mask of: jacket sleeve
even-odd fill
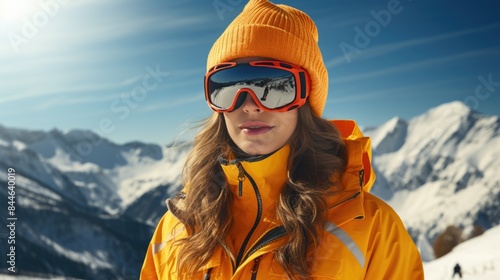
[[[166,214],[160,220],[156,228],[154,233],[148,246],[147,252],[144,260],[140,275],[141,280],[154,280],[158,279],[157,267],[154,254],[155,249],[153,249],[159,245],[156,244],[161,244],[162,240],[162,231]]]
[[[372,223],[372,228],[368,243],[369,244],[366,261],[366,273],[364,279],[393,279],[420,280],[424,279],[424,275],[423,264],[418,250],[415,244],[398,215],[391,207],[381,200],[370,194],[366,194],[365,213],[371,215]]]
[[[175,275],[175,263],[177,254],[179,249],[178,246],[173,246],[176,240],[184,238],[187,236],[185,228],[175,216],[168,210],[160,220],[156,228],[148,248],[143,264],[140,275],[140,280],[167,279],[179,279]]]
[[[140,275],[140,279],[143,280],[154,280],[158,279],[154,262],[152,250],[152,244],[150,243],[144,260]]]

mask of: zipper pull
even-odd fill
[[[359,181],[360,187],[363,187],[364,179],[364,169],[361,169],[359,172]]]
[[[239,161],[237,164],[238,171],[239,169],[238,182],[239,180],[238,189],[238,194],[240,198],[242,196],[242,192],[243,182],[245,179],[245,171],[243,167]]]

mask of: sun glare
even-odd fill
[[[26,18],[30,16],[30,14],[34,11],[35,7],[34,1],[30,0],[0,0],[0,20],[10,20],[8,21],[17,20],[21,20],[26,17]]]

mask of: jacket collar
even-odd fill
[[[242,174],[240,173],[244,170],[255,182],[263,199],[269,199],[274,201],[278,199],[282,189],[287,180],[288,168],[287,164],[290,151],[290,147],[287,145],[274,152],[267,155],[236,159],[232,155],[227,159],[220,157],[219,160],[223,171],[232,190],[235,195],[239,195],[237,190]]]
[[[344,189],[341,194],[332,197],[328,200],[329,204],[334,210],[330,212],[329,217],[332,222],[339,226],[350,220],[364,218],[365,215],[363,207],[364,193],[370,191],[376,177],[371,163],[372,157],[370,138],[363,135],[356,122],[352,120],[332,120],[331,122],[336,126],[344,140],[348,154],[348,160],[346,169],[343,175],[342,182]]]

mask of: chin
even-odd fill
[[[250,146],[243,146],[239,148],[246,154],[250,156],[263,155],[271,153],[277,150],[279,148],[270,147],[272,146],[267,145],[264,147],[256,147],[254,145]]]

